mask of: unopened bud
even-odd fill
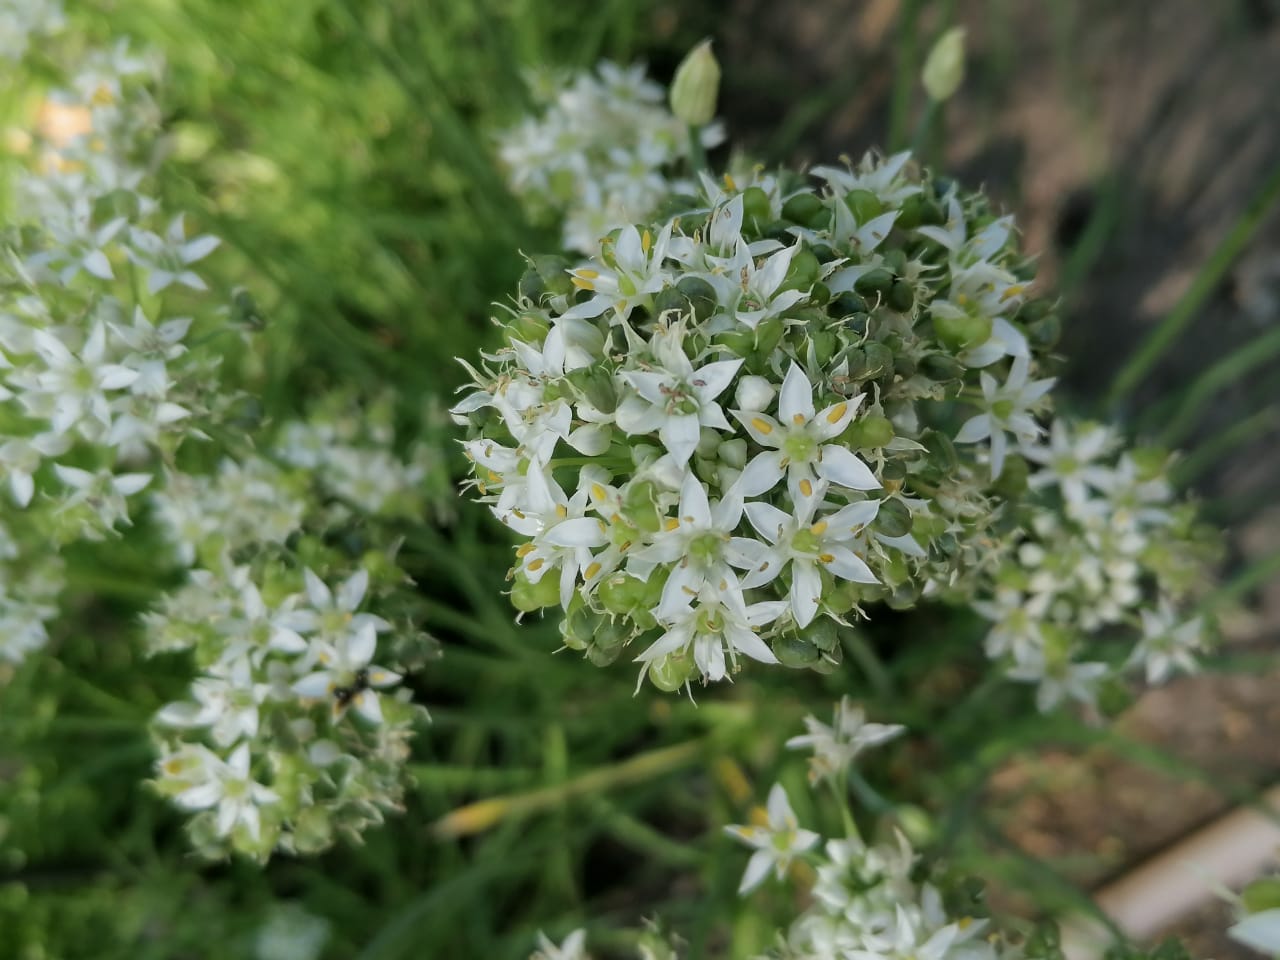
[[[925,61],[922,73],[922,81],[927,93],[933,101],[941,103],[953,96],[963,80],[965,64],[964,28],[956,27],[945,32],[936,42]]]
[[[748,375],[741,378],[737,387],[735,396],[739,410],[757,412],[765,410],[772,402],[775,394],[775,389],[769,380],[762,376]]]
[[[714,118],[721,72],[720,67],[711,49],[711,39],[702,42],[688,54],[677,69],[670,90],[670,105],[675,116],[685,123],[695,127],[705,126]]]

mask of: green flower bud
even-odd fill
[[[808,290],[817,280],[821,266],[816,256],[808,248],[800,248],[793,257],[787,275],[778,290]]]
[[[841,435],[839,439],[841,443],[853,449],[871,449],[882,448],[894,438],[895,432],[891,421],[884,416],[872,414],[852,422]]]
[[[912,194],[903,200],[899,209],[899,214],[895,222],[895,226],[907,230],[913,229],[922,224],[924,200],[920,194]]]
[[[604,413],[613,413],[617,406],[618,400],[616,384],[612,374],[600,365],[575,369],[566,375],[566,379],[579,395],[594,407]]]
[[[887,302],[890,308],[898,312],[903,313],[910,311],[915,304],[915,287],[909,281],[899,278],[893,282],[888,293]]]
[[[784,324],[780,318],[772,317],[759,325],[756,329],[756,351],[765,356],[771,355],[780,342],[785,332]]]
[[[910,511],[902,501],[895,499],[887,499],[881,503],[874,525],[875,529],[884,536],[893,537],[903,536],[911,531],[913,520]]]
[[[790,198],[784,204],[782,210],[783,217],[799,225],[813,229],[820,229],[830,224],[831,213],[821,198],[811,192],[806,191]]]
[[[616,573],[599,582],[596,593],[597,598],[606,611],[619,615],[627,615],[642,603],[647,591],[645,582],[635,577],[622,573]]]
[[[945,432],[931,429],[922,434],[921,441],[927,450],[927,458],[930,464],[946,475],[954,473],[958,468],[959,462],[957,453],[952,439]]]
[[[922,82],[930,98],[939,103],[946,101],[956,92],[963,80],[965,67],[964,28],[956,27],[945,32],[934,45],[926,59],[922,72]]]
[[[851,291],[839,294],[828,303],[828,312],[831,316],[847,318],[855,314],[868,312],[869,306],[866,298]]]
[[[623,511],[625,518],[645,533],[656,533],[661,524],[661,518],[657,506],[657,489],[652,481],[643,480],[632,483],[626,489],[623,499]]]
[[[687,55],[677,69],[670,88],[669,99],[672,111],[679,120],[693,127],[703,127],[714,119],[721,74],[720,66],[711,50],[711,40],[707,39],[697,46]]]
[[[856,189],[845,195],[844,202],[853,215],[856,222],[860,225],[864,224],[884,212],[884,208],[878,196],[870,191],[863,189]]]
[[[934,332],[940,343],[952,350],[959,350],[984,343],[990,338],[993,324],[992,318],[970,314],[953,314],[941,315],[934,312],[933,319]]]
[[[683,687],[693,676],[697,668],[692,656],[679,651],[651,661],[647,670],[648,678],[653,685],[663,692],[673,692]]]
[[[511,603],[521,612],[532,612],[559,604],[559,583],[557,576],[544,576],[536,583],[530,581],[522,571],[516,571],[510,593]]]
[[[757,229],[770,222],[771,212],[771,203],[768,195],[761,187],[751,186],[742,193],[744,225]]]
[[[699,320],[704,320],[713,314],[718,305],[715,289],[705,280],[699,277],[687,276],[677,282],[676,290],[688,300],[689,306],[694,312]]]
[[[930,379],[937,382],[946,382],[962,378],[967,368],[958,360],[945,354],[930,354],[922,359],[920,363],[921,372]]]
[[[855,283],[855,291],[871,300],[887,295],[893,285],[895,278],[892,272],[883,268],[877,268],[861,276]]]
[[[717,451],[719,459],[728,465],[737,469],[744,469],[747,459],[748,446],[745,439],[740,438],[720,442]]]
[[[849,374],[852,379],[859,380],[877,379],[893,370],[894,358],[892,351],[882,343],[872,341],[850,354],[850,363]]]

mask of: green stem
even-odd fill
[[[1195,450],[1173,465],[1170,476],[1177,486],[1184,488],[1196,481],[1205,470],[1215,465],[1231,451],[1268,433],[1280,425],[1280,406],[1272,405],[1256,412],[1221,432],[1206,439],[1197,446]]]
[[[1212,255],[1199,270],[1185,294],[1165,318],[1147,338],[1115,378],[1107,399],[1108,406],[1115,408],[1123,404],[1137,386],[1152,370],[1173,345],[1216,289],[1229,268],[1246,247],[1280,198],[1280,165],[1278,165],[1256,193],[1247,208]]]
[[[645,752],[613,765],[592,770],[562,784],[480,801],[457,808],[432,825],[432,833],[441,838],[453,838],[481,833],[504,821],[558,808],[571,799],[580,796],[609,791],[633,784],[645,782],[692,764],[705,752],[710,739],[702,738],[680,744]]]
[[[1167,447],[1173,447],[1183,441],[1217,391],[1236,383],[1252,370],[1271,361],[1280,351],[1280,327],[1234,350],[1210,366],[1183,392],[1177,412],[1170,418],[1160,436],[1160,442]]]
[[[710,168],[700,135],[701,127],[691,124],[687,127],[689,139],[689,160],[692,171],[696,174],[700,172],[710,172]]]

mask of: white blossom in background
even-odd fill
[[[906,727],[896,724],[868,723],[864,710],[854,705],[846,695],[836,706],[832,723],[829,727],[812,716],[805,716],[806,734],[790,738],[786,742],[787,748],[812,750],[809,775],[811,784],[829,778],[838,783],[854,761],[864,750],[887,742],[903,733]]]
[[[674,193],[688,192],[689,182],[679,176],[689,157],[688,130],[667,108],[664,88],[647,77],[643,66],[623,67],[604,61],[593,71],[565,78],[551,71],[532,74],[529,84],[539,105],[538,113],[503,131],[498,138],[498,153],[512,189],[535,214],[563,217],[564,247],[587,254],[598,252],[601,239],[614,229],[645,220]],[[720,125],[713,122],[700,132],[704,147],[715,147],[724,137]]]
[[[780,784],[774,784],[768,797],[766,826],[750,826],[732,825],[725,828],[726,833],[755,850],[749,861],[738,890],[740,895],[750,892],[762,883],[771,870],[777,879],[783,879],[794,858],[814,847],[821,838],[817,833],[799,827],[785,790]]]

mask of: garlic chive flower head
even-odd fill
[[[854,706],[846,695],[835,707],[833,722],[828,726],[810,715],[803,719],[808,733],[787,739],[786,746],[792,749],[812,749],[809,776],[811,784],[823,779],[840,780],[856,758],[866,749],[888,742],[905,732],[905,727],[897,724],[867,723],[864,710]]]
[[[900,610],[926,599],[974,608],[994,622],[984,649],[1015,680],[1058,684],[1040,702],[1086,699],[1115,669],[1097,672],[1090,639],[1106,625],[1132,624],[1153,583],[1177,605],[1191,589],[1205,551],[1173,551],[1196,526],[1148,461],[1126,455],[1109,428],[1074,430],[1053,417],[1055,319],[1048,304],[1031,296],[1032,264],[1016,249],[1012,218],[995,214],[984,197],[933,177],[902,154],[814,170],[814,181],[787,170],[700,178],[660,216],[632,215],[606,234],[585,259],[534,256],[500,324],[502,343],[468,367],[472,380],[452,409],[472,471],[466,487],[518,536],[509,596],[521,614],[559,606],[564,644],[602,666],[624,657],[641,664],[641,678],[670,691],[777,664],[831,671],[841,660],[840,631],[886,602]]]

